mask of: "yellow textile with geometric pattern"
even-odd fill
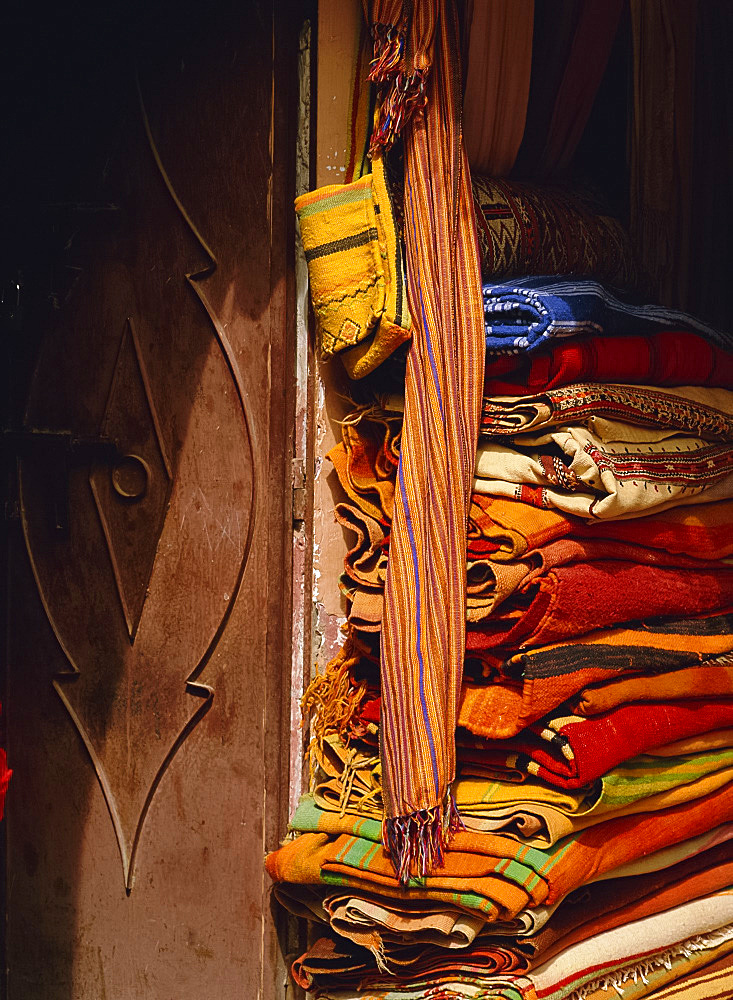
[[[410,336],[410,323],[405,292],[401,247],[396,232],[390,198],[385,181],[382,160],[375,156],[372,173],[350,184],[327,186],[297,198],[295,202],[308,269],[312,302],[318,323],[321,355],[325,357],[350,349],[344,360],[351,378],[360,378],[369,373]]]

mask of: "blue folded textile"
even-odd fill
[[[638,305],[622,302],[595,280],[563,277],[535,276],[500,284],[484,284],[483,291],[487,354],[514,354],[534,352],[551,338],[583,335],[648,335],[663,329],[689,330],[697,333],[723,349],[733,350],[733,335],[719,332],[692,316],[677,310],[657,305]]]

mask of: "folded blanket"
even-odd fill
[[[652,981],[647,981],[652,990],[644,994],[648,1000],[728,1000],[733,994],[733,942],[727,942],[712,949],[694,954],[686,963],[679,959],[676,962],[682,966],[675,978],[669,980],[667,985],[657,984],[655,975]],[[588,1000],[618,1000],[618,991],[614,995],[609,991],[597,991],[590,995]],[[709,961],[714,954],[717,960]],[[636,1000],[633,996],[628,1000]]]
[[[625,1000],[729,1000],[733,983],[733,941],[726,940],[700,950],[681,948],[667,951],[659,961],[650,960],[644,964],[645,971],[642,978],[636,967],[612,973],[603,985],[592,984],[577,995],[585,1000],[619,1000],[621,990]],[[359,1000],[423,1000],[431,985],[430,981],[414,980],[412,986],[367,989],[359,992]],[[438,995],[441,1000],[487,1000],[487,988],[485,983],[464,977],[441,985]],[[536,994],[523,992],[518,986],[493,986],[489,987],[491,1000],[536,1000]],[[353,1000],[353,992],[329,987],[319,989],[316,994],[319,1000]]]
[[[511,975],[528,969],[529,959],[523,952],[531,949],[520,939],[514,942],[504,939],[479,939],[469,950],[445,951],[435,947],[416,944],[403,946],[399,951],[368,952],[330,934],[320,938],[294,962],[292,970],[295,981],[305,989],[333,985],[343,988],[350,985],[357,990],[414,985],[416,977],[436,987],[459,976],[483,978],[494,975]]]
[[[511,919],[528,905],[554,904],[580,886],[663,848],[673,853],[669,865],[682,859],[674,854],[688,856],[683,845],[689,838],[712,830],[733,820],[733,787],[728,785],[698,802],[693,802],[652,814],[613,819],[567,838],[546,849],[531,848],[507,837],[458,831],[445,857],[444,867],[423,878],[413,879],[402,890],[387,856],[380,845],[381,824],[312,810],[297,821],[299,825],[318,825],[319,832],[306,832],[267,857],[266,866],[274,881],[344,885],[390,895],[402,892],[402,898],[446,898],[445,893],[452,894],[447,901],[486,914],[487,921]]]
[[[671,957],[693,952],[707,951],[717,945],[730,942],[733,949],[733,888],[679,905],[672,910],[639,919],[571,946],[527,974],[527,987],[523,995],[530,1000],[562,1000],[588,984],[607,980],[613,972],[627,970],[630,977],[637,970],[646,972],[648,966],[664,968]]]
[[[730,555],[733,545],[733,503],[725,501],[689,510],[662,512],[666,517],[651,515],[643,521],[632,519],[593,526],[561,514],[541,512],[527,504],[474,494],[469,514],[467,556],[467,622],[481,622],[521,587],[557,565],[607,558],[654,565],[699,568],[718,566],[718,562],[706,561],[682,553]],[[388,559],[389,533],[384,524],[354,505],[340,502],[335,508],[336,521],[356,536],[344,559],[345,571],[338,584],[343,594],[351,603],[348,616],[349,622],[361,631],[378,632],[381,628],[384,583]],[[545,518],[547,523],[545,536],[560,535],[556,540],[526,552],[522,558],[506,560],[508,547],[524,548],[525,541],[510,525],[526,519],[526,544],[533,540],[531,520]],[[630,541],[618,541],[608,535],[626,536]]]
[[[334,517],[339,524],[356,535],[356,541],[352,543],[344,558],[345,574],[356,583],[368,586],[383,586],[386,572],[388,540],[388,535],[383,524],[353,504],[337,503],[334,509]]]
[[[634,702],[686,700],[733,697],[733,657],[727,656],[704,666],[685,668],[670,673],[620,678],[584,689],[572,699],[569,706],[574,714],[587,717],[603,714],[622,704]]]
[[[495,561],[492,552],[475,558],[470,547],[467,553],[467,585],[466,618],[469,623],[481,623],[519,590],[525,596],[530,586],[547,586],[547,574],[556,567],[595,561],[606,565],[613,559],[613,571],[622,563],[692,570],[724,570],[729,567],[715,560],[704,560],[629,543],[602,539],[566,537],[526,553],[523,559],[505,562]],[[367,538],[355,514],[344,516],[342,503],[336,520],[358,533],[359,539],[345,558],[346,571],[340,582],[340,589],[353,603],[348,620],[363,630],[376,631],[380,628],[382,608],[382,594],[387,557],[384,545]]]
[[[576,193],[561,187],[539,186],[490,177],[473,176],[473,191],[482,273],[487,282],[507,281],[526,274],[592,276],[615,287],[630,288],[636,282],[636,268],[630,240],[621,223]]]
[[[595,935],[656,913],[667,912],[680,904],[718,892],[733,884],[733,861],[729,844],[724,844],[671,868],[630,879],[611,879],[591,884],[576,891],[557,908],[551,919],[532,940],[535,951],[531,967],[547,961],[563,950]]]
[[[544,508],[555,507],[563,512],[586,518],[603,519],[636,518],[676,506],[728,499],[733,495],[733,443],[709,443],[694,437],[679,435],[664,437],[664,433],[608,423],[601,436],[598,421],[593,431],[581,426],[565,426],[534,435],[524,435],[509,448],[484,439],[477,449],[474,491],[508,497]]]
[[[464,760],[459,738],[459,775],[452,788],[466,829],[476,832],[499,832],[534,846],[547,846],[576,831],[614,817],[654,811],[702,797],[733,780],[733,747],[720,747],[669,756],[664,748],[635,757],[616,767],[591,785],[575,791],[556,787],[529,777],[520,784],[471,776],[472,771],[482,774],[483,765]],[[367,747],[354,743],[348,748],[333,736],[326,743],[330,754],[319,753],[312,802],[321,810],[381,821],[382,809],[379,761]]]
[[[381,775],[378,755],[373,748],[354,740],[347,745],[336,733],[330,733],[311,747],[311,777],[314,802],[320,809],[354,813],[381,820],[383,809],[381,795]]]
[[[626,542],[588,536],[584,537],[567,536],[524,554],[523,558],[506,562],[495,561],[490,554],[487,558],[467,561],[467,622],[481,622],[519,590],[525,597],[531,587],[542,586],[550,571],[561,566],[582,565],[592,562],[608,565],[612,560],[611,573],[622,563],[628,564],[696,570],[726,570],[726,564],[715,560],[705,560]]]
[[[300,884],[323,884],[383,895],[396,899],[415,898],[447,903],[481,914],[486,921],[511,920],[526,907],[531,897],[525,889],[493,873],[496,862],[487,861],[478,855],[459,855],[453,851],[447,853],[445,867],[421,879],[411,879],[407,889],[396,879],[389,859],[377,842],[348,835],[331,835],[321,832],[302,834],[266,857],[266,867],[273,881]],[[522,872],[536,889],[536,903],[541,904],[546,894],[546,883],[537,879],[527,866],[518,865],[514,870],[518,878]]]
[[[663,881],[656,893],[652,894],[626,889],[627,900],[613,900],[606,888],[604,901],[611,904],[610,913],[591,907],[580,918],[579,926],[568,925],[568,917],[555,931],[555,922],[563,909],[562,905],[536,938],[519,938],[513,941],[483,933],[461,949],[445,949],[427,942],[405,939],[399,947],[391,947],[381,940],[366,951],[367,945],[355,948],[360,942],[350,937],[351,945],[330,933],[317,940],[296,962],[294,973],[297,981],[306,988],[330,983],[354,984],[361,988],[391,985],[400,980],[430,977],[436,984],[447,981],[456,974],[473,976],[506,975],[541,966],[547,971],[549,961],[556,955],[589,940],[592,937],[660,913],[677,914],[692,901],[700,900],[699,911],[709,915],[713,905],[728,902],[726,890],[733,878],[733,862],[721,863],[706,871],[696,871],[667,884]],[[576,904],[573,915],[578,922],[578,908]]]
[[[705,558],[720,558],[733,553],[733,502],[722,501],[689,511],[672,508],[660,512],[640,526],[632,521],[623,525],[586,524],[579,519],[556,510],[541,510],[531,504],[477,492],[472,495],[467,534],[467,550],[478,555],[490,554],[497,561],[511,560],[558,537],[591,531],[594,537],[609,537]],[[338,505],[337,514],[359,534],[359,527],[354,520],[356,507],[365,516],[361,531],[371,539],[376,534],[375,521],[382,527],[386,548],[400,445],[402,417],[400,410],[365,407],[350,413],[342,422],[342,440],[329,454],[342,487],[351,500],[350,504]],[[388,405],[398,407],[394,401]]]
[[[575,716],[559,716],[534,723],[510,742],[496,740],[476,741],[473,750],[462,747],[461,757],[498,772],[504,770],[530,774],[559,787],[579,788],[588,784],[629,758],[686,737],[733,727],[733,701],[712,701],[697,703],[657,703],[621,706],[602,716],[586,719]]]
[[[474,941],[484,926],[483,917],[453,908],[433,905],[421,900],[397,902],[366,895],[360,896],[331,896],[326,898],[323,903],[331,928],[341,935],[379,955],[390,954],[397,956],[416,945],[428,945],[450,950],[464,949]]]
[[[445,903],[422,897],[394,897],[364,890],[353,892],[348,888],[340,890],[321,884],[313,885],[278,882],[273,887],[273,894],[285,908],[296,916],[330,925],[337,933],[373,950],[382,947],[387,951],[395,951],[401,943],[416,941],[435,944],[447,948],[466,948],[485,928],[485,919],[481,914],[462,908],[455,903]],[[491,923],[491,936],[530,938],[545,925],[558,907],[554,906],[523,910],[513,920]],[[705,856],[713,855],[711,849],[704,852]],[[704,853],[697,850],[692,859]]]
[[[703,798],[733,781],[733,763],[729,748],[670,758],[655,755],[654,751],[635,757],[611,770],[589,788],[578,789],[575,810],[569,809],[563,803],[553,802],[550,795],[542,797],[535,793],[534,787],[526,788],[526,782],[515,784],[489,780],[485,782],[514,790],[517,806],[489,813],[478,812],[482,807],[465,807],[462,816],[467,830],[493,832],[516,838],[531,846],[542,847],[550,846],[570,835],[607,821],[621,817],[654,812]],[[474,770],[481,772],[482,764],[474,768],[469,764],[464,765],[459,754],[461,785],[472,780],[464,776]],[[521,802],[524,793],[530,801]]]
[[[631,518],[626,520],[588,523],[572,519],[569,533],[579,538],[611,539],[663,549],[667,552],[685,554],[702,559],[723,559],[733,554],[733,503],[729,499],[703,504],[666,509],[645,517],[641,520]],[[496,552],[491,558],[498,559],[500,553]]]
[[[473,493],[468,537],[472,538],[472,525],[482,539],[496,546],[491,553],[492,562],[511,561],[566,535],[619,540],[686,554],[705,559],[718,559],[733,554],[733,501],[725,500],[691,507],[669,508],[645,517],[643,521],[633,518],[620,521],[597,521],[589,523],[555,509],[544,509],[516,500]]]
[[[703,833],[676,844],[659,847],[650,854],[641,856],[627,863],[623,863],[610,871],[603,871],[595,874],[588,882],[593,883],[601,881],[634,878],[675,866],[688,859],[719,845],[728,844],[733,838],[733,823],[726,822]]]
[[[583,424],[592,429],[600,417],[646,427],[669,428],[707,440],[731,440],[733,436],[733,392],[728,390],[686,386],[669,389],[659,387],[593,383],[587,382],[573,384],[529,396],[484,398],[480,433],[488,437],[512,436],[565,424]]]
[[[487,356],[484,391],[485,397],[500,395],[526,395],[580,382],[635,384],[662,386],[694,385],[728,387],[733,385],[733,354],[716,346],[698,334],[681,330],[664,329],[646,336],[581,336],[547,341],[546,347],[527,356],[498,356],[491,354]]]
[[[587,669],[600,669],[622,673],[642,672],[658,673],[704,663],[708,659],[729,653],[732,649],[733,617],[729,609],[719,613],[692,618],[645,620],[623,628],[593,632],[569,644],[551,644],[546,647],[519,652],[507,658],[500,655],[493,657],[487,651],[482,654],[491,666],[509,679],[526,681],[543,678],[556,678]],[[598,676],[596,680],[609,679],[612,675],[607,673],[605,678]],[[567,692],[562,700],[576,692]],[[471,636],[480,636],[472,631]]]
[[[647,617],[677,617],[686,612],[692,616],[710,614],[733,605],[733,568],[707,568],[702,570],[641,564],[611,559],[558,565],[543,575],[528,578],[515,596],[505,602],[500,613],[486,619],[466,632],[466,649],[509,648],[543,645],[571,639],[594,630],[608,628]]]
[[[729,609],[723,613],[689,619],[651,619],[615,629],[593,631],[568,643],[560,643],[507,655],[494,648],[488,633],[471,629],[467,633],[469,667],[475,662],[469,657],[479,657],[488,683],[477,683],[463,679],[458,724],[476,735],[501,739],[512,737],[591,684],[610,681],[622,675],[657,675],[703,664],[711,659],[728,655],[733,649],[733,615]],[[379,722],[380,705],[378,691],[365,696],[352,721],[357,730]]]
[[[492,649],[472,652],[466,662],[468,672],[481,665],[488,682],[482,683],[463,679],[458,724],[473,734],[506,740],[572,697],[589,685],[636,673],[646,673],[650,678],[696,664],[710,663],[711,658],[729,654],[733,645],[733,620],[729,612],[690,620],[652,620],[619,628],[588,633],[569,644],[555,644],[506,656]],[[380,714],[379,687],[362,687],[362,696],[349,721],[349,731],[357,738],[378,726]],[[477,631],[476,637],[485,642],[487,636]]]
[[[342,441],[329,452],[327,457],[332,461],[341,484],[353,504],[380,523],[389,524],[392,519],[396,473],[399,457],[403,414],[375,407],[361,407],[342,420]]]
[[[422,976],[433,970],[443,978],[448,969],[466,971],[485,961],[483,975],[490,968],[500,972],[500,963],[511,963],[508,951],[514,954],[517,967],[535,967],[547,961],[557,953],[594,935],[723,890],[733,882],[733,865],[728,844],[724,844],[661,871],[624,879],[613,879],[591,884],[573,893],[559,906],[547,911],[549,918],[532,936],[518,937],[515,942],[498,939],[492,925],[463,945],[461,953],[448,956],[442,948],[434,947],[416,953],[415,943],[423,944],[419,932],[402,936],[401,941],[386,937],[373,945],[371,950],[399,962],[399,968],[412,967],[412,976]],[[363,914],[383,909],[370,899],[362,900],[353,897],[347,902],[359,919],[356,933],[358,937]],[[444,914],[452,928],[465,926],[470,917],[456,912]],[[345,930],[353,932],[354,925],[337,928],[332,917],[331,927],[343,934]],[[423,923],[434,921],[433,912],[427,911]],[[373,985],[375,981],[367,977],[361,985]],[[410,913],[419,922],[419,915]],[[399,912],[392,919],[399,920]]]
[[[586,334],[595,336],[646,335],[662,329],[677,329],[697,332],[717,346],[730,350],[733,346],[733,336],[715,330],[694,317],[670,308],[654,305],[635,305],[622,302],[595,280],[578,278],[538,276],[518,279],[506,284],[486,283],[483,288],[487,353],[531,353],[553,338]]]
[[[520,954],[535,956],[577,929],[581,936],[599,911],[611,919],[628,907],[647,906],[657,898],[670,899],[685,886],[688,900],[718,888],[730,857],[727,835],[721,827],[669,849],[655,852],[634,863],[632,875],[619,878],[607,871],[600,882],[592,883],[568,895],[563,903],[522,910],[514,920],[486,925],[481,915],[460,909],[456,901],[446,905],[423,897],[409,898],[403,893],[397,898],[361,889],[336,891],[324,885],[277,883],[274,887],[274,895],[288,910],[298,916],[330,924],[333,930],[380,955],[399,954],[401,941],[409,945],[413,931],[419,936],[443,929],[445,936],[438,939],[447,947],[466,947],[481,932],[480,941],[499,945],[497,938],[502,935],[508,948],[512,948],[511,938],[522,939]],[[549,924],[557,913],[556,932]]]

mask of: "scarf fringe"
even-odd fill
[[[424,877],[444,864],[444,854],[454,833],[465,828],[450,790],[444,802],[437,806],[402,816],[385,818],[382,824],[382,841],[386,852],[391,859],[399,881],[403,885],[407,885],[411,877]]]
[[[377,85],[381,100],[370,142],[370,155],[388,150],[398,135],[417,109],[423,107],[426,101],[426,72],[418,68],[406,73],[403,68],[404,62],[405,38],[403,31],[391,25],[377,24],[373,27],[374,57],[370,64],[369,80]]]

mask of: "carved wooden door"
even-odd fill
[[[127,998],[222,1000],[274,995],[283,978],[261,860],[281,832],[280,794],[288,770],[281,730],[289,664],[291,364],[288,256],[292,194],[289,185],[288,89],[297,30],[263,0],[177,29],[163,49],[138,49],[113,107],[114,128],[101,129],[93,205],[75,225],[65,261],[74,281],[44,336],[17,441],[19,526],[11,548],[6,709],[8,754],[14,775],[7,805],[7,960],[9,1000],[91,1000]]]

